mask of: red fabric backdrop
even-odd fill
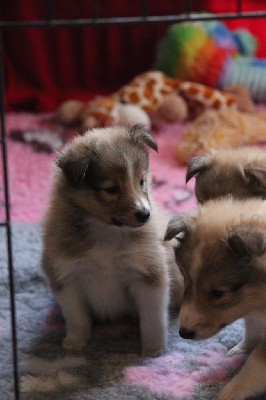
[[[54,111],[60,102],[69,98],[89,99],[96,93],[103,93],[112,91],[127,82],[140,72],[153,67],[157,45],[159,40],[164,34],[168,26],[163,24],[150,26],[110,27],[98,28],[42,29],[7,30],[4,35],[4,50],[6,74],[6,98],[8,110],[47,111]],[[27,0],[2,0],[1,11],[3,20],[27,20],[44,19],[46,15],[45,1]],[[120,0],[100,0],[99,16],[135,16],[141,14],[141,0],[132,2]],[[92,0],[75,1],[57,0],[55,10],[55,18],[82,18],[91,16],[92,6]],[[266,56],[266,38],[265,21],[260,20],[231,21],[227,24],[233,28],[241,26],[245,26],[259,38],[260,44],[258,56]],[[163,15],[184,12],[184,2],[173,0],[148,1],[150,15]],[[194,0],[193,11],[207,10],[213,12],[222,11],[234,11],[234,7],[228,1]],[[244,10],[264,9],[264,0],[243,0]]]

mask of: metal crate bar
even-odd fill
[[[40,28],[88,27],[94,27],[118,25],[131,25],[154,24],[166,24],[190,21],[204,21],[221,19],[223,20],[238,19],[261,18],[266,17],[266,11],[244,12],[240,10],[238,12],[218,13],[214,15],[206,13],[194,13],[183,15],[148,16],[130,17],[95,18],[75,19],[56,19],[46,20],[24,21],[0,21],[0,28],[7,29],[17,29]]]
[[[236,0],[236,10],[239,15],[242,11],[242,0]]]
[[[0,222],[0,227],[7,227],[8,223],[6,222]]]
[[[55,16],[54,11],[54,0],[47,0],[46,5],[47,19],[48,21],[53,20]]]
[[[12,237],[10,215],[10,201],[8,179],[8,161],[7,154],[5,112],[5,82],[3,58],[3,32],[0,30],[0,60],[3,60],[0,63],[0,107],[1,147],[3,170],[4,197],[5,205],[5,222],[0,223],[0,227],[4,226],[6,229],[7,261],[8,265],[9,279],[10,304],[11,318],[12,351],[13,359],[14,394],[16,400],[19,400],[19,381],[18,364],[17,341],[16,316],[15,291],[14,284],[13,254],[12,249]]]
[[[97,20],[99,17],[99,7],[98,0],[93,0],[92,7],[92,16],[93,20]]]

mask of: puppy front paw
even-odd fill
[[[165,352],[165,348],[164,346],[160,348],[144,347],[142,347],[141,355],[145,357],[155,357],[159,356]]]
[[[146,330],[145,334],[142,334],[141,341],[141,346],[142,352],[141,352],[143,356],[151,357],[155,357],[160,355],[163,354],[167,346],[167,330],[166,325],[161,324],[157,327],[157,331],[156,329],[150,330]]]
[[[68,350],[79,351],[85,348],[87,344],[87,340],[83,338],[81,338],[77,336],[67,335],[64,339],[62,343],[63,348]]]

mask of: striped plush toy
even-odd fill
[[[157,60],[157,68],[172,77],[197,82],[214,87],[218,87],[223,89],[230,85],[240,84],[245,86],[250,92],[253,99],[257,101],[266,101],[266,60],[259,60],[254,57],[257,45],[257,41],[248,31],[243,29],[232,33],[223,23],[215,21],[216,22],[190,23],[173,24],[170,28],[159,48]]]
[[[72,100],[64,103],[58,108],[58,118],[61,123],[66,125],[81,124],[87,128],[94,126],[101,126],[121,124],[121,119],[119,118],[121,106],[131,105],[146,113],[152,120],[155,114],[163,121],[172,123],[186,120],[189,116],[188,113],[189,105],[194,104],[203,111],[207,109],[212,109],[224,111],[228,109],[238,109],[240,105],[238,96],[233,93],[228,93],[197,83],[171,78],[162,72],[157,70],[149,70],[137,76],[130,82],[108,97],[98,97],[93,101],[86,103]],[[134,123],[138,122],[137,116]],[[141,119],[138,123],[142,123]]]

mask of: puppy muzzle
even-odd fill
[[[184,326],[180,326],[179,334],[183,339],[200,340],[208,339],[217,333],[227,325],[228,324],[224,323],[218,326],[206,325],[201,326],[197,326],[190,328]]]
[[[130,213],[124,213],[113,217],[112,222],[117,226],[123,226],[125,225],[133,227],[139,227],[145,224],[150,218],[151,214],[151,210],[147,207],[143,207],[135,210],[130,211]]]
[[[196,335],[196,331],[195,330],[191,330],[184,328],[180,328],[179,333],[180,337],[184,338],[185,339],[195,339]]]
[[[150,210],[149,210],[145,208],[146,209],[140,210],[135,212],[134,215],[137,221],[143,224],[144,223],[148,221],[150,217]]]

